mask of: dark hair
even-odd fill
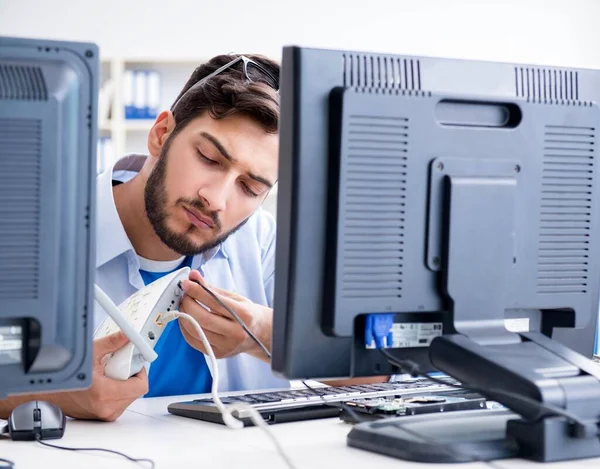
[[[211,78],[188,94],[183,96],[193,85],[219,68],[236,58],[239,55],[219,55],[202,65],[196,68],[174,103],[171,109],[175,119],[174,135],[180,131],[192,120],[207,112],[215,119],[225,118],[230,115],[237,114],[245,115],[257,121],[267,133],[276,133],[278,129],[279,113],[279,93],[261,79],[260,72],[257,68],[249,68],[251,83],[246,79],[241,61]],[[250,59],[258,63],[270,72],[275,78],[279,79],[279,64],[261,55],[245,55]]]

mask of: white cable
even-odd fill
[[[212,381],[211,394],[214,402],[221,413],[225,424],[230,428],[235,429],[243,428],[243,423],[231,414],[232,411],[248,411],[251,419],[256,426],[262,429],[273,442],[278,452],[290,469],[295,469],[294,465],[265,421],[257,410],[248,404],[240,403],[225,406],[220,399],[218,395],[218,388],[219,374],[216,357],[212,348],[203,330],[196,320],[189,314],[177,311],[170,311],[172,312],[161,313],[159,321],[165,324],[176,318],[183,318],[192,324],[199,336],[208,354],[212,368]]]
[[[130,341],[139,351],[147,362],[153,362],[158,356],[156,352],[153,349],[125,318],[123,314],[113,302],[99,286],[95,284],[94,287],[95,298],[101,306],[120,328]]]

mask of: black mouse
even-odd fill
[[[9,434],[12,440],[60,439],[64,434],[66,420],[65,416],[60,408],[48,402],[35,400],[21,404],[13,410],[8,421]]]

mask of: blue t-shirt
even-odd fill
[[[187,343],[181,332],[178,321],[171,321],[165,328],[154,349],[159,357],[150,365],[149,380],[149,392],[143,397],[151,397],[205,393],[210,391],[212,383],[212,378],[206,362],[205,356]],[[178,267],[168,272],[149,272],[140,269],[140,273],[145,284],[146,285],[174,271],[186,266],[190,266],[192,258],[187,256]]]

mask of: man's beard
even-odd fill
[[[167,158],[172,136],[170,136],[162,148],[160,156],[147,181],[144,194],[146,214],[155,232],[164,244],[172,250],[184,256],[192,256],[200,254],[214,248],[224,242],[228,237],[239,229],[247,222],[247,218],[231,230],[219,236],[222,226],[216,212],[207,211],[206,204],[199,198],[195,199],[179,198],[174,205],[191,206],[212,220],[217,236],[213,239],[201,244],[194,243],[190,238],[193,233],[201,230],[191,223],[184,233],[173,232],[167,225],[169,214],[167,209],[166,178],[166,168]]]

